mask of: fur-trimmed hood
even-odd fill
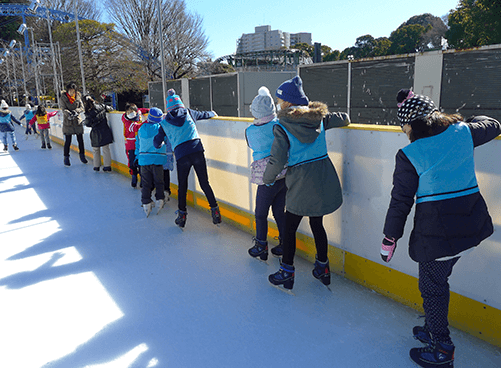
[[[319,128],[323,118],[329,113],[327,105],[321,102],[313,101],[307,106],[294,106],[284,110],[280,110],[277,115],[280,123],[293,135],[300,141],[303,143],[310,143],[314,142],[320,133]]]

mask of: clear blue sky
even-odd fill
[[[357,37],[368,34],[376,38],[387,36],[412,16],[427,13],[440,17],[445,15],[459,4],[459,0],[420,0],[416,1],[394,0],[348,0],[319,0],[315,1],[299,0],[282,1],[264,0],[243,1],[239,0],[225,2],[210,0],[186,0],[188,10],[202,15],[205,32],[209,39],[210,43],[208,48],[215,58],[234,53],[236,49],[236,41],[243,33],[253,33],[256,26],[265,25],[270,25],[273,31],[277,29],[290,33],[307,32],[312,33],[312,40],[341,51],[346,48],[354,45]]]

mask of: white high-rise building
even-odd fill
[[[267,25],[255,27],[255,33],[245,34],[242,35],[237,42],[237,53],[244,53],[260,51],[277,50],[285,48],[287,49],[295,44],[304,42],[311,45],[311,33],[301,33],[293,34],[279,30],[271,30],[271,26]]]

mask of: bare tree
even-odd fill
[[[97,4],[97,0],[76,0],[77,14],[81,17],[85,18],[99,21],[101,17],[101,11]],[[67,13],[74,14],[74,0],[44,0],[43,5],[45,8],[62,11]]]
[[[162,19],[163,27],[162,32],[158,32],[157,0],[108,0],[108,7],[109,17],[117,24],[117,29],[129,38],[137,47],[137,54],[141,57],[151,81],[161,77],[160,56],[160,35],[162,35],[165,48],[165,61],[169,78],[178,78],[191,75],[195,70],[195,65],[209,55],[206,51],[208,40],[202,29],[202,20],[200,16],[187,12],[184,0],[162,0]]]

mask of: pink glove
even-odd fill
[[[394,238],[389,238],[385,236],[385,237],[382,242],[380,254],[381,254],[381,258],[386,262],[390,262],[396,249],[396,242]]]

